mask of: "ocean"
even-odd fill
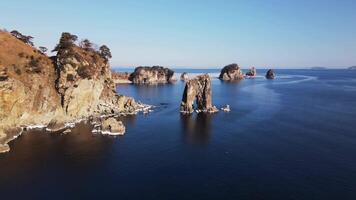
[[[279,69],[275,70],[277,77],[273,80],[264,79],[265,70],[257,70],[258,77],[232,83],[222,82],[217,78],[219,69],[200,70],[176,69],[178,81],[174,84],[145,86],[141,85],[122,84],[117,86],[118,93],[131,96],[142,102],[156,106],[152,113],[125,117],[121,118],[126,127],[126,135],[118,137],[113,137],[92,134],[90,125],[85,123],[78,124],[70,134],[61,134],[47,133],[43,130],[31,130],[10,143],[11,151],[5,154],[0,154],[0,199],[139,199],[284,199],[356,199],[356,70],[325,70]],[[179,111],[184,85],[179,79],[179,73],[186,71],[191,76],[207,72],[212,76],[213,104],[219,108],[229,104],[232,111],[228,113],[202,114],[182,115]]]

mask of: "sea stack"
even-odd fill
[[[181,81],[188,81],[189,80],[188,73],[187,72],[183,72],[180,77]]]
[[[274,79],[275,78],[275,74],[273,70],[271,69],[269,69],[266,74],[266,78],[269,79]]]
[[[216,112],[219,110],[214,106],[212,104],[212,95],[211,80],[208,74],[204,74],[206,75],[200,75],[195,78],[188,81],[187,82],[184,90],[181,104],[180,109],[182,113],[192,113],[194,110],[193,105],[195,101],[197,106],[196,111],[199,112]]]
[[[240,80],[244,78],[244,76],[238,64],[234,63],[232,64],[230,64],[224,67],[221,71],[219,78],[221,80],[227,81],[231,81]]]
[[[167,68],[160,66],[146,67],[148,66],[143,67],[142,66],[135,68],[134,72],[130,74],[129,80],[133,82],[135,84],[149,84],[168,83],[172,81],[173,81],[172,78],[174,74],[174,71],[168,68]]]
[[[256,68],[255,67],[251,67],[251,68],[246,74],[246,76],[251,77],[255,77],[257,74]]]

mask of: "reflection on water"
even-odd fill
[[[193,144],[204,145],[209,143],[209,141],[211,133],[211,122],[214,115],[215,114],[210,114],[200,113],[198,114],[193,114],[189,115],[183,114],[180,115],[180,119],[182,126],[182,132],[184,140],[186,143]]]
[[[91,124],[83,122],[78,124],[75,128],[73,128],[71,133],[66,134],[58,133],[49,133],[43,130],[30,130],[25,132],[17,139],[10,143],[11,151],[7,154],[0,155],[1,177],[0,184],[6,182],[6,180],[19,180],[34,176],[30,172],[45,173],[48,168],[60,168],[64,169],[77,168],[84,170],[88,169],[98,164],[100,164],[102,156],[106,155],[111,149],[115,141],[111,138],[100,135],[93,135],[91,132]]]

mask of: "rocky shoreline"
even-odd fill
[[[48,131],[54,132],[59,131],[69,131],[78,121],[93,118],[99,118],[103,116],[118,116],[145,112],[152,107],[137,102],[132,98],[117,94],[115,84],[113,80],[109,63],[111,56],[110,50],[107,46],[103,45],[96,49],[92,43],[87,39],[77,42],[78,37],[67,32],[63,33],[57,45],[53,50],[57,55],[49,57],[43,52],[34,47],[33,43],[18,38],[32,38],[21,34],[17,31],[8,32],[0,30],[0,97],[0,152],[10,151],[8,143],[22,134],[23,130],[34,128],[44,128]]]

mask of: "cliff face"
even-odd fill
[[[150,84],[163,83],[167,83],[171,81],[174,74],[174,71],[170,69],[159,66],[154,66],[152,67],[139,67],[135,68],[135,70],[132,74],[131,73],[129,78],[133,83],[138,84]]]
[[[54,65],[51,59],[41,53],[32,47],[22,42],[6,32],[0,32],[0,70],[3,77],[0,82],[0,126],[7,124],[15,124],[35,121],[33,116],[47,115],[52,114],[58,110],[58,105],[60,105],[60,97],[55,88],[56,75]],[[46,121],[43,117],[39,122]]]
[[[7,142],[13,139],[10,132],[17,127],[29,125],[40,124],[44,125],[51,124],[63,124],[81,118],[111,114],[132,113],[137,109],[138,104],[131,98],[116,94],[115,85],[112,79],[110,67],[107,59],[94,50],[81,48],[73,44],[68,48],[59,50],[57,56],[50,59],[33,47],[24,43],[6,32],[0,32],[0,152],[8,150]]]

